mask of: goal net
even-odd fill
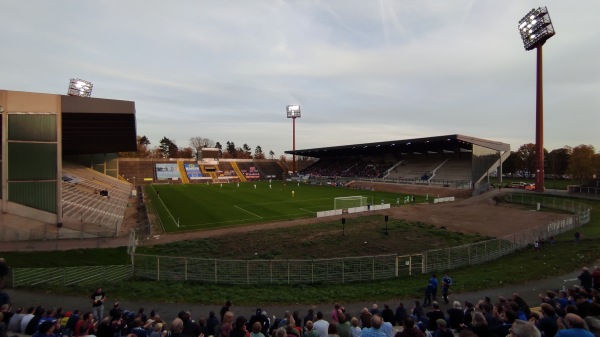
[[[345,209],[357,207],[366,206],[368,205],[368,197],[364,196],[350,196],[346,197],[338,197],[334,198],[334,210],[343,209],[341,210]]]

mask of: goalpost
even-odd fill
[[[346,197],[338,197],[334,198],[334,210],[343,209],[341,210],[345,209],[357,207],[366,206],[368,205],[368,197],[364,196],[350,196]]]

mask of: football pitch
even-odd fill
[[[395,193],[298,183],[288,183],[284,186],[280,180],[272,182],[250,182],[221,184],[147,185],[145,192],[156,210],[166,232],[188,231],[294,219],[316,217],[316,212],[334,209],[334,197],[358,196],[367,197],[370,204],[389,203],[393,206],[404,203],[406,195]],[[415,196],[416,201],[423,201],[423,197]]]

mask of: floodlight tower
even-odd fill
[[[93,85],[91,82],[84,80],[76,78],[72,78],[74,79],[70,79],[70,81],[68,91],[68,95],[71,96],[90,97],[91,95]]]
[[[296,158],[295,137],[295,122],[296,118],[300,118],[301,116],[301,110],[299,105],[289,105],[286,107],[287,117],[288,118],[292,118],[293,122],[293,162],[292,171],[295,175],[296,171]]]
[[[546,6],[531,10],[528,14],[519,21],[518,26],[524,46],[527,51],[537,48],[537,64],[536,87],[536,166],[535,188],[536,192],[544,192],[544,175],[543,130],[543,97],[542,46],[549,38],[556,35]]]

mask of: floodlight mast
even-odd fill
[[[544,177],[545,173],[544,168],[543,125],[543,76],[542,47],[545,42],[550,38],[555,35],[554,29],[546,6],[533,9],[524,17],[519,21],[519,31],[526,51],[537,49],[536,84],[536,165],[535,192],[544,192]]]
[[[90,97],[91,95],[93,85],[91,82],[77,78],[71,78],[70,81],[68,91],[68,95],[71,96]]]
[[[286,105],[287,118],[291,118],[293,121],[293,160],[292,173],[295,174],[296,172],[296,158],[295,137],[295,122],[296,118],[300,118],[301,116],[301,110],[299,105],[288,105],[287,107]]]

